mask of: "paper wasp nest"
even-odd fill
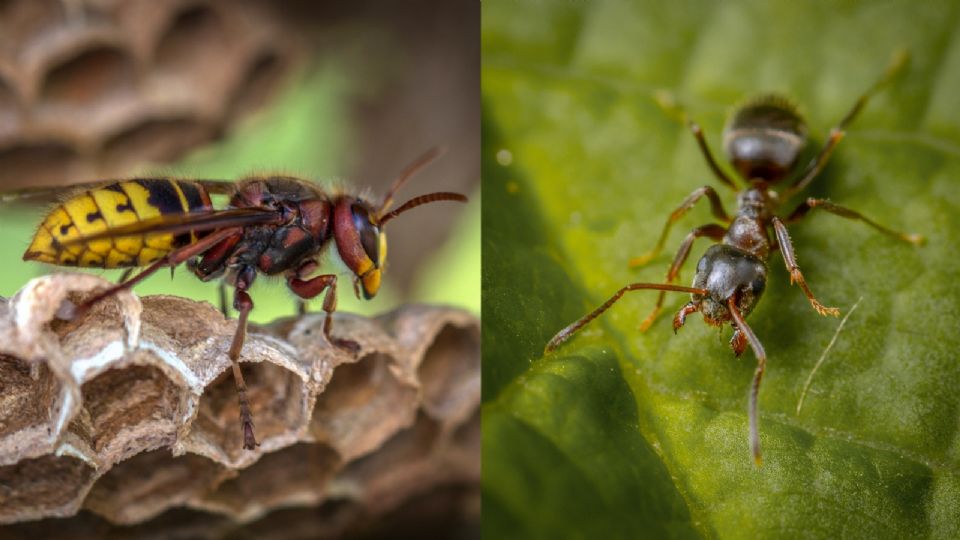
[[[227,130],[243,113],[261,106],[293,64],[297,48],[271,2],[245,0],[5,0],[0,3],[0,185],[22,187],[27,180],[33,186],[128,174],[131,167],[147,162],[169,162]]]
[[[140,299],[129,292],[101,302],[78,321],[59,320],[58,311],[88,291],[106,285],[100,278],[82,274],[60,274],[34,279],[10,300],[0,299],[0,524],[73,515],[83,509],[113,524],[138,524],[175,511],[208,518],[219,527],[270,518],[272,509],[320,507],[329,513],[325,526],[349,527],[351,523],[391,511],[443,486],[476,486],[479,480],[479,321],[457,309],[412,305],[373,319],[338,314],[334,332],[360,342],[363,351],[355,358],[327,344],[322,333],[322,312],[252,328],[241,357],[260,446],[255,452],[242,450],[237,401],[226,353],[237,321],[227,320],[211,305],[164,295]],[[86,512],[74,519],[95,519]]]

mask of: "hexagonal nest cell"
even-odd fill
[[[0,139],[15,135],[19,123],[21,111],[19,106],[17,97],[12,87],[6,80],[1,70],[0,73]]]
[[[245,0],[103,0],[72,2],[53,0],[4,0],[0,2],[0,158],[0,176],[0,191],[28,186],[52,184],[64,185],[82,180],[128,175],[132,168],[148,164],[173,162],[197,147],[225,134],[239,118],[267,104],[285,79],[300,65],[301,46],[282,7],[270,2]]]
[[[256,434],[261,445],[274,445],[273,439],[294,438],[298,435],[290,432],[291,427],[307,425],[309,415],[310,389],[296,374],[281,366],[268,362],[242,363],[250,407],[256,423]],[[191,439],[209,449],[208,451],[231,463],[238,463],[247,458],[248,452],[242,449],[242,434],[238,420],[240,414],[236,388],[231,371],[225,371],[204,389],[199,401],[199,407],[191,428]]]
[[[154,59],[159,70],[174,72],[183,72],[197,74],[202,74],[211,58],[222,58],[229,43],[229,37],[221,16],[210,6],[199,4],[187,6],[175,16],[157,44],[154,55]]]
[[[135,77],[135,69],[133,59],[123,50],[117,47],[105,45],[97,45],[87,50],[82,51],[52,66],[46,74],[41,87],[41,99],[47,102],[47,106],[81,108],[94,106],[99,101],[108,101],[119,93],[134,91]]]
[[[310,315],[250,329],[240,358],[260,446],[253,450],[242,450],[236,391],[226,350],[236,325],[207,304],[168,296],[138,298],[128,292],[90,311],[78,324],[55,320],[63,302],[107,284],[99,278],[80,274],[63,274],[34,279],[10,300],[0,299],[0,524],[78,515],[70,519],[84,530],[98,531],[114,525],[169,523],[173,516],[189,515],[200,526],[224,533],[240,523],[268,523],[279,508],[313,508],[313,516],[329,510],[331,531],[349,530],[376,515],[386,515],[421,495],[451,486],[479,485],[479,393],[472,390],[478,376],[479,320],[458,309],[414,305],[371,319],[350,315],[336,316],[337,332],[358,341],[362,351],[357,357],[327,344],[320,327],[324,316]],[[442,386],[467,392],[454,400]],[[34,523],[17,530],[42,531],[42,523]]]
[[[4,486],[0,493],[0,523],[51,517],[69,516],[75,513],[94,480],[96,470],[83,460],[70,456],[47,455],[42,457],[21,460],[14,464],[0,467],[0,486]]]
[[[315,439],[332,445],[347,459],[358,457],[375,449],[396,432],[412,424],[419,401],[416,386],[400,378],[390,370],[392,357],[382,354],[371,354],[359,358],[356,362],[343,364],[334,369],[331,379],[324,391],[318,398],[311,423],[311,433]]]
[[[9,49],[17,45],[28,44],[30,40],[39,38],[65,22],[66,15],[64,3],[58,0],[5,0],[0,3],[0,48]]]
[[[104,161],[119,169],[134,166],[139,163],[150,162],[169,162],[187,151],[213,139],[215,134],[215,127],[187,116],[165,118],[138,118],[134,125],[124,127],[117,133],[111,135],[104,141],[102,149]]]
[[[48,141],[46,142],[31,142],[14,144],[0,148],[0,186],[18,185],[22,186],[28,183],[32,186],[57,185],[62,182],[63,178],[75,176],[80,170],[81,158],[67,141]]]
[[[113,467],[98,479],[84,501],[84,507],[116,523],[126,524],[137,523],[153,517],[174,505],[184,505],[193,498],[204,495],[210,491],[220,482],[231,474],[227,468],[213,461],[194,454],[187,454],[177,457],[173,456],[169,449],[164,448],[141,453]]]
[[[46,433],[48,423],[56,408],[61,386],[47,366],[41,365],[33,367],[28,363],[14,357],[0,355],[0,439],[9,440],[8,435],[38,431],[42,434]],[[0,448],[5,455],[11,449]]]
[[[480,336],[479,329],[446,325],[438,333],[427,350],[418,368],[418,377],[423,383],[424,400],[423,405],[425,411],[436,419],[460,423],[474,410],[472,406],[480,390],[480,379],[472,375],[479,373],[480,361]]]
[[[232,516],[241,521],[250,521],[267,513],[270,509],[288,506],[315,506],[326,498],[325,488],[342,465],[342,459],[334,450],[322,444],[299,443],[267,455],[253,465],[241,471],[234,477],[224,482],[214,491],[202,499],[192,502],[194,507]]]

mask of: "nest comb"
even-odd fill
[[[178,527],[199,521],[216,530],[269,520],[276,509],[293,507],[305,512],[331,512],[329,526],[341,531],[414,502],[422,494],[459,486],[474,492],[479,479],[479,320],[458,309],[411,305],[373,319],[339,314],[336,328],[362,345],[357,357],[327,345],[322,332],[323,314],[310,314],[253,328],[241,356],[261,446],[252,451],[242,450],[237,405],[226,354],[236,321],[226,319],[209,304],[168,296],[139,297],[127,292],[99,303],[81,321],[63,322],[55,317],[62,302],[107,284],[98,277],[82,274],[60,274],[34,279],[9,300],[0,300],[0,524],[83,514],[75,519],[122,525],[149,523],[186,513],[196,519],[172,519]],[[37,538],[44,521],[6,530]]]
[[[85,179],[126,175],[132,167],[148,162],[171,162],[228,130],[239,118],[265,104],[297,60],[299,47],[270,3],[244,0],[98,0],[76,1],[50,0],[7,0],[0,3],[0,188],[64,184]]]

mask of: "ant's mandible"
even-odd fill
[[[599,307],[560,331],[547,344],[544,352],[551,352],[591,321],[607,310],[628,291],[650,289],[661,291],[655,308],[641,324],[640,331],[646,331],[658,315],[667,291],[690,293],[692,298],[673,318],[674,332],[684,325],[687,316],[700,311],[707,324],[718,327],[729,322],[734,332],[729,344],[738,357],[749,343],[758,361],[749,396],[750,445],[755,462],[761,464],[757,400],[767,358],[762,344],[745,320],[760,299],[767,280],[767,260],[773,251],[779,250],[790,274],[791,284],[797,283],[818,314],[838,316],[839,309],[825,306],[816,299],[801,271],[786,227],[818,208],[845,218],[858,220],[893,238],[918,245],[923,243],[923,236],[897,232],[883,226],[855,211],[824,199],[808,198],[783,219],[775,212],[788,199],[804,190],[823,169],[848,126],[875,92],[884,86],[905,64],[906,54],[897,55],[882,77],[861,96],[842,120],[831,129],[826,145],[780,194],[772,188],[791,177],[808,137],[804,120],[789,101],[777,95],[765,95],[751,101],[736,111],[724,131],[723,146],[730,162],[746,186],[742,188],[716,164],[699,125],[690,120],[688,124],[711,171],[720,182],[737,192],[737,214],[732,217],[727,214],[717,193],[710,185],[696,189],[671,213],[655,246],[649,253],[631,260],[630,266],[643,266],[661,252],[672,225],[705,196],[710,201],[713,215],[725,225],[711,223],[693,229],[684,239],[666,275],[666,283],[634,283],[624,286]],[[690,288],[672,284],[689,255],[693,242],[702,236],[718,242],[706,251],[697,264],[696,275]]]

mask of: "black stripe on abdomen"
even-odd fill
[[[158,210],[163,215],[181,215],[187,213],[189,210],[184,208],[178,192],[177,187],[173,185],[174,180],[166,179],[138,179],[134,181],[145,188],[149,193],[147,203]],[[174,246],[179,247],[192,243],[192,239],[190,233],[182,233],[174,236]]]
[[[162,179],[138,179],[134,181],[143,187],[149,192],[149,196],[147,200],[148,204],[159,210],[161,214],[165,215],[174,214],[184,214],[187,210],[183,206],[176,188],[172,185],[170,180]]]
[[[210,201],[209,195],[201,184],[190,181],[178,181],[177,184],[183,193],[189,207],[189,212],[210,212],[214,210]],[[199,239],[204,237],[212,231],[192,231],[195,238]]]
[[[200,187],[195,183],[188,181],[177,181],[177,184],[183,193],[188,205],[188,212],[197,212],[211,209],[209,205],[205,204],[204,199],[201,194]]]

